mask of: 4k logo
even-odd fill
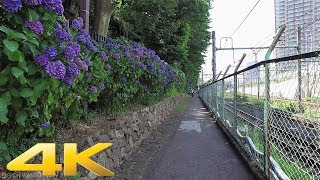
[[[7,164],[7,169],[11,171],[42,171],[44,176],[55,176],[57,171],[62,171],[62,164],[56,164],[56,152],[54,143],[39,143],[34,146]],[[77,172],[77,164],[79,164],[96,174],[98,176],[114,176],[114,173],[107,169],[90,159],[90,157],[113,145],[110,143],[99,143],[91,147],[80,153],[77,152],[77,144],[73,143],[65,143],[64,146],[64,165],[63,170],[65,176],[76,176]],[[42,164],[27,164],[25,163],[41,152],[43,159]]]

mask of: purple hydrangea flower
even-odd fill
[[[125,84],[127,82],[127,78],[126,77],[122,77],[121,79]]]
[[[42,3],[42,0],[22,0],[24,3],[31,6],[32,5],[38,5]]]
[[[115,54],[112,56],[116,59],[120,59],[120,57],[121,59],[120,54]]]
[[[44,54],[38,54],[40,55],[36,55],[34,58],[34,59],[36,63],[37,64],[42,67],[46,67],[49,61],[49,59],[48,55]]]
[[[72,60],[76,58],[80,53],[80,45],[78,43],[74,42],[71,42],[65,47],[64,52],[64,57],[67,59]]]
[[[73,81],[72,77],[68,74],[64,77],[63,81],[66,85],[71,86],[73,82]]]
[[[92,86],[90,89],[92,93],[97,93],[97,87],[96,86]]]
[[[53,46],[49,47],[47,47],[45,51],[45,52],[49,57],[51,60],[55,59],[58,53],[56,48]]]
[[[25,26],[31,29],[36,35],[40,35],[44,33],[42,32],[44,31],[42,23],[39,21],[32,22],[28,20],[26,20],[24,24],[25,24]]]
[[[46,67],[46,73],[50,76],[57,79],[63,80],[65,76],[66,72],[66,68],[64,64],[60,61],[55,61],[57,62],[48,62],[48,63]]]
[[[81,74],[80,73],[78,66],[74,63],[73,63],[69,65],[68,64],[67,70],[68,74],[73,78],[77,77]]]
[[[91,41],[87,43],[87,46],[94,52],[96,52],[98,49]]]
[[[62,4],[62,0],[43,0],[43,3],[45,7],[45,9],[51,10],[54,13],[58,15],[62,15],[64,11],[64,8]]]
[[[79,31],[77,35],[77,41],[81,42],[85,44],[86,44],[91,41],[91,37],[90,36],[86,31],[82,29],[82,30]]]
[[[111,68],[110,64],[106,64],[105,67],[106,70],[110,70],[112,67]]]
[[[72,27],[75,29],[80,30],[83,26],[84,25],[83,20],[81,17],[77,17],[79,18],[73,20],[72,23]]]
[[[91,76],[92,78],[91,73],[87,72],[86,75],[87,79],[90,80],[91,80]]]
[[[104,51],[102,51],[100,52],[100,56],[101,56],[103,60],[107,62],[108,61],[108,57]]]
[[[45,122],[44,122],[40,124],[41,129],[42,128],[46,128],[49,127],[50,123],[49,121]]]
[[[2,5],[5,11],[14,13],[15,12],[19,11],[22,7],[22,3],[21,0],[1,0],[0,2]]]
[[[76,61],[77,66],[78,64],[79,69],[83,70],[88,71],[88,65],[83,61]]]
[[[144,91],[148,91],[148,87],[146,86],[144,86]]]
[[[100,82],[99,87],[101,90],[105,89],[105,86],[102,82],[101,84]]]
[[[85,59],[84,61],[88,67],[91,66],[92,63],[89,59]]]
[[[113,39],[111,38],[107,38],[106,42],[109,43],[113,42]]]
[[[63,29],[59,28],[57,28],[55,33],[56,37],[58,37],[60,40],[65,41],[69,41],[72,37],[72,35]]]

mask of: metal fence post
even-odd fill
[[[224,99],[225,95],[225,79],[223,79],[222,82],[222,120],[225,121],[225,97]]]
[[[214,93],[215,99],[215,106],[214,106],[217,112],[218,110],[218,82],[215,82],[215,87],[214,85],[215,89],[215,93],[214,91],[215,95]],[[217,81],[218,79],[222,73],[222,71],[220,71],[216,78]]]
[[[269,105],[270,99],[270,80],[269,65],[267,62],[265,65],[265,91],[264,112],[264,161],[265,159],[264,164],[265,164],[264,169],[265,172],[267,177],[269,177],[269,165],[270,149],[268,140],[269,138],[269,132],[268,134],[269,128],[269,121],[270,103]]]
[[[269,134],[270,128],[269,116],[270,108],[270,73],[269,64],[270,63],[266,62],[264,63],[265,69],[265,89],[264,94],[265,92],[264,111],[264,160],[264,166],[265,164],[264,170],[267,177],[268,179],[270,176],[269,168],[270,156],[270,147],[269,138],[270,132]],[[266,61],[270,59],[271,54],[284,31],[285,31],[286,26],[282,25],[274,38],[272,43],[269,48],[265,56]]]
[[[225,97],[224,99],[225,95],[225,80],[224,78],[226,75],[231,66],[232,65],[228,65],[228,66],[223,76],[222,85],[222,118],[225,122]]]
[[[238,124],[237,111],[237,74],[235,74],[234,77],[234,110],[235,126],[235,131],[237,131]],[[234,73],[236,73],[237,72],[239,68],[246,56],[246,54],[243,54],[243,55],[235,69]]]

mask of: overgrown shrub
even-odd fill
[[[53,136],[56,123],[75,121],[87,112],[87,103],[95,102],[108,108],[118,108],[131,101],[143,100],[147,98],[158,98],[174,91],[180,92],[185,91],[186,81],[184,74],[178,69],[170,66],[151,50],[137,43],[127,41],[123,39],[109,39],[105,42],[96,42],[82,29],[83,23],[81,18],[76,19],[71,23],[62,16],[63,12],[62,0],[41,0],[1,0],[0,15],[0,99],[0,163],[9,161],[30,145],[35,138]]]

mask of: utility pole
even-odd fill
[[[201,79],[203,85],[204,83],[204,77],[203,70],[202,68],[202,72]]]
[[[215,31],[212,31],[212,53],[213,51],[212,60],[212,67],[213,79],[213,83],[216,79],[216,42]]]
[[[84,28],[86,32],[89,32],[89,17],[90,13],[89,15],[90,7],[90,0],[80,0],[80,15],[84,22]]]
[[[301,64],[301,59],[298,59],[298,101],[299,109],[300,113],[303,113],[304,111],[302,103],[302,81]],[[299,25],[297,35],[297,46],[298,54],[301,54],[301,28]]]
[[[257,95],[259,100],[260,98],[260,66],[256,68],[258,69],[257,72],[257,85],[258,83],[257,88]],[[257,52],[253,51],[253,52],[255,56],[255,62],[257,65],[258,61],[258,56],[257,58],[258,50]]]

